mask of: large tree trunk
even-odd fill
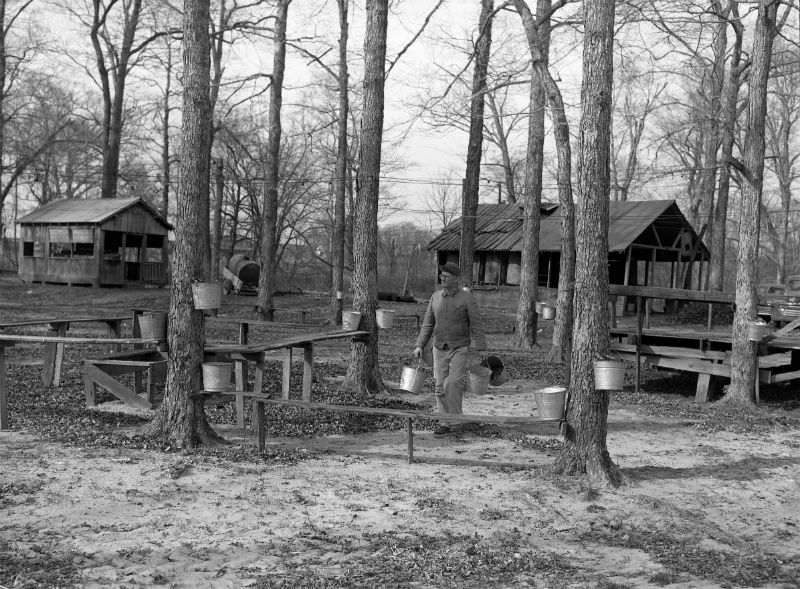
[[[546,103],[545,82],[540,69],[549,67],[550,17],[538,23],[534,22],[529,10],[523,0],[517,0],[516,5],[526,29],[535,28],[528,36],[529,44],[536,43],[536,47],[531,47],[532,71],[529,94],[529,122],[527,142],[527,161],[525,184],[520,286],[520,292],[517,307],[515,344],[519,347],[531,349],[537,343],[538,317],[535,311],[535,303],[538,297],[539,251],[545,130],[545,107]],[[550,0],[539,0],[537,7],[537,17],[550,11]]]
[[[473,77],[470,113],[470,127],[466,163],[466,170],[462,196],[461,240],[459,262],[463,283],[471,288],[474,280],[473,269],[476,221],[478,203],[480,167],[482,152],[484,108],[487,74],[491,45],[491,14],[493,10],[493,0],[481,0],[481,10],[479,21],[475,66]]]
[[[274,51],[267,149],[267,158],[265,174],[265,184],[266,188],[262,220],[261,265],[258,293],[259,316],[263,320],[272,320],[273,313],[278,241],[277,229],[278,215],[278,180],[280,164],[282,89],[285,69],[286,45],[286,29],[290,0],[279,0],[274,32]]]
[[[737,108],[739,85],[741,69],[740,65],[742,49],[743,27],[739,18],[737,2],[733,1],[731,5],[731,24],[735,33],[735,41],[731,52],[729,68],[721,108],[722,121],[721,126],[722,138],[720,159],[723,164],[719,172],[718,192],[711,227],[712,232],[710,252],[709,275],[709,291],[723,291],[725,262],[727,223],[730,186],[730,163],[736,138]]]
[[[348,164],[348,146],[347,135],[349,111],[347,48],[349,28],[348,17],[348,0],[337,0],[340,26],[338,87],[339,91],[339,105],[337,137],[337,154],[334,184],[334,221],[332,239],[332,273],[330,307],[330,321],[334,324],[340,324],[342,315],[344,282],[345,220],[346,179]]]
[[[209,0],[184,0],[183,32],[184,70],[181,176],[175,228],[175,244],[171,260],[172,278],[168,337],[169,353],[167,378],[163,403],[148,428],[148,433],[162,437],[164,445],[176,447],[193,447],[199,443],[213,443],[221,440],[208,424],[202,404],[190,400],[188,395],[199,389],[199,376],[204,346],[204,317],[201,311],[194,310],[191,283],[202,279],[202,265],[198,255],[200,231],[207,229],[202,226],[202,209],[208,198],[208,141],[211,118],[208,89],[209,81]]]
[[[773,42],[776,30],[777,1],[760,0],[756,27],[754,32],[751,64],[749,74],[749,84],[747,122],[744,146],[744,181],[742,185],[742,212],[736,284],[736,309],[734,314],[731,365],[731,383],[724,401],[741,405],[752,405],[756,372],[756,344],[746,338],[747,323],[756,318],[760,212],[763,183],[765,140],[766,97]]]
[[[575,315],[581,319],[575,323],[572,356],[568,424],[564,448],[558,460],[557,468],[564,473],[586,473],[592,483],[601,486],[618,486],[622,476],[611,459],[606,445],[609,396],[606,391],[594,391],[593,360],[605,357],[609,348],[608,301],[608,232],[610,179],[609,174],[610,138],[613,74],[614,0],[587,0],[584,5],[585,29],[581,101],[582,109],[580,134],[581,140],[578,175],[581,196],[578,200],[577,215]]]
[[[350,364],[342,387],[376,395],[384,390],[378,364],[378,334],[375,312],[377,297],[377,220],[381,163],[381,148],[384,114],[384,90],[388,0],[366,0],[366,29],[364,45],[364,72],[360,159],[358,172],[353,237],[353,307],[362,314],[360,328],[369,332],[368,341],[354,341],[351,346]]]

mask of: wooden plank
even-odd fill
[[[6,334],[0,334],[0,342],[31,343],[69,343],[110,344],[147,344],[155,346],[160,342],[157,340],[130,338],[85,337],[69,337],[28,335]]]
[[[646,345],[641,345],[639,348],[641,352],[646,354],[680,358],[695,358],[724,361],[728,354],[724,351],[702,350],[691,348],[685,348],[674,346]],[[634,344],[628,344],[612,342],[611,349],[617,351],[635,353],[637,346]]]
[[[311,401],[314,366],[314,344],[310,343],[304,348],[303,357],[303,372],[302,399],[305,401]]]
[[[478,415],[454,414],[443,414],[418,410],[410,410],[379,407],[370,407],[309,402],[274,398],[263,395],[248,394],[247,396],[257,399],[266,404],[292,406],[302,408],[368,414],[384,415],[405,418],[416,418],[434,420],[458,422],[477,422],[504,425],[519,425],[558,424],[563,420],[557,419],[543,419],[536,416],[523,417],[519,416]]]
[[[253,404],[253,423],[257,436],[257,446],[259,453],[264,451],[265,447],[266,428],[264,404],[261,400],[255,400]]]
[[[6,385],[6,372],[5,368],[6,364],[5,359],[5,346],[0,346],[0,431],[5,430],[9,428],[9,415],[7,394]]]
[[[629,285],[617,285],[611,284],[609,287],[609,294],[625,296],[639,296],[647,298],[661,298],[671,300],[683,300],[697,302],[722,303],[730,304],[735,301],[735,293],[730,292],[704,291],[647,286]]]
[[[664,357],[649,355],[642,355],[641,359],[645,364],[689,372],[713,374],[717,376],[730,377],[730,365],[722,364],[707,361]],[[635,361],[636,358],[634,354],[624,353],[620,353],[623,360]]]
[[[145,409],[149,409],[153,407],[150,402],[137,395],[130,389],[114,379],[113,377],[94,366],[87,363],[84,367],[84,374],[97,384],[108,390],[110,393],[130,406]]]
[[[409,465],[414,463],[413,447],[413,421],[410,417],[407,420],[407,441],[408,461]]]

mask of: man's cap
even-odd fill
[[[439,266],[440,272],[444,272],[450,274],[454,276],[460,276],[461,272],[460,268],[457,264],[453,263],[449,263]]]

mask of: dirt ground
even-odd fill
[[[557,476],[550,470],[562,442],[555,436],[510,435],[468,431],[457,436],[434,437],[429,429],[415,432],[415,464],[406,463],[406,434],[401,429],[346,435],[272,437],[267,456],[254,456],[252,433],[220,422],[214,426],[232,443],[233,454],[165,452],[160,449],[55,443],[25,427],[0,433],[0,587],[212,587],[800,587],[800,414],[784,410],[775,426],[755,431],[709,427],[709,417],[664,416],[614,399],[609,415],[608,448],[626,478],[619,490],[591,489],[582,478]],[[514,378],[489,394],[465,399],[464,413],[531,414],[534,389],[553,383],[529,378]],[[22,312],[9,298],[0,303],[1,320],[10,320]],[[125,414],[137,412],[112,401],[91,411]],[[490,335],[490,345],[500,350],[504,335]],[[675,390],[676,403],[691,405],[691,399]],[[392,392],[395,397],[414,401],[415,395]],[[397,374],[386,369],[389,384]],[[76,378],[64,386],[80,386]]]

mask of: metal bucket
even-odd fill
[[[621,391],[623,388],[625,369],[624,362],[620,360],[599,360],[594,362],[595,390],[610,390]]]
[[[360,322],[361,317],[361,313],[353,311],[342,311],[342,326],[344,330],[354,331],[358,329]]]
[[[394,323],[395,315],[395,310],[380,309],[376,309],[376,319],[378,327],[386,329],[392,327]]]
[[[506,382],[508,378],[504,371],[504,365],[501,359],[495,356],[487,356],[480,364],[489,368],[491,372],[489,383],[490,386],[499,386]]]
[[[562,387],[546,387],[546,388],[535,391],[534,396],[537,406],[540,419],[563,419],[566,399],[566,388]]]
[[[138,317],[141,338],[162,341],[166,339],[167,333],[167,312],[152,312],[143,314]]]
[[[545,305],[543,302],[537,301],[535,303],[535,311],[537,314],[541,314],[543,309]]]
[[[542,309],[542,315],[543,319],[547,320],[551,320],[555,318],[555,307],[544,305]]]
[[[231,379],[233,363],[227,362],[205,362],[202,364],[203,384],[204,390],[209,391],[226,391],[232,389]]]
[[[762,321],[750,321],[747,325],[747,329],[746,331],[748,341],[759,342],[764,338],[767,333],[767,324]]]
[[[492,372],[490,368],[478,364],[470,367],[469,370],[467,382],[467,392],[472,395],[483,395],[487,393],[488,387]]]
[[[412,366],[403,366],[401,374],[400,389],[416,394],[420,394],[422,391],[426,377],[426,372],[422,369],[418,367],[416,368]]]
[[[221,305],[222,291],[221,284],[217,282],[201,282],[192,284],[192,291],[195,309],[200,310],[206,310],[219,309]]]

